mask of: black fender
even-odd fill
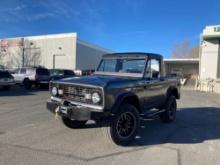
[[[140,106],[141,108],[138,97],[133,93],[131,92],[127,92],[129,93],[124,93],[119,95],[116,100],[111,110],[111,113],[115,114],[119,108],[122,103],[128,98],[133,98],[138,105],[136,105],[139,112],[140,110]]]
[[[180,94],[178,88],[175,86],[170,86],[167,90],[166,95],[166,99],[168,99],[171,95],[175,96],[176,99],[180,99]]]

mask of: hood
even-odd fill
[[[91,85],[104,87],[108,85],[110,83],[126,81],[130,81],[134,79],[137,80],[137,78],[125,77],[114,76],[98,75],[91,75],[93,76],[89,76],[77,77],[65,78],[61,80],[57,81],[57,82],[62,83],[74,83],[78,84]],[[54,81],[55,82],[56,84],[56,81]]]

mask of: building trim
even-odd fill
[[[168,62],[166,63],[170,62],[174,63],[177,62],[177,63],[181,62],[188,63],[193,63],[191,62],[195,63],[199,63],[200,59],[198,58],[189,58],[187,59],[164,59],[164,62]]]
[[[77,44],[80,44],[91,48],[106,52],[113,53],[114,53],[114,52],[108,49],[104,48],[101,47],[87,42],[80,39],[77,39]]]
[[[69,37],[67,36],[72,37],[77,37],[77,33],[73,32],[71,33],[67,33],[53,34],[38,35],[30,36],[22,36],[18,37],[4,38],[0,39],[3,40],[11,40],[24,38],[29,39],[39,39],[52,38],[56,38]]]

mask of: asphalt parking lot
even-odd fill
[[[94,123],[90,122],[85,128],[75,130],[67,128],[59,121],[54,120],[54,116],[45,109],[45,102],[48,97],[48,90],[38,90],[34,89],[27,91],[21,88],[15,88],[8,92],[4,91],[0,91],[0,165],[14,164],[18,165],[43,164],[79,164],[114,165],[118,164],[137,165],[167,165],[220,165],[220,95],[189,91],[182,91],[182,98],[178,103],[178,111],[176,121],[170,124],[166,124],[162,123],[157,119],[150,121],[143,121],[136,140],[130,146],[124,147],[120,147],[114,144],[106,138],[105,133],[102,128],[97,127]]]

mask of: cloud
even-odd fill
[[[74,10],[74,8],[71,3],[68,3],[68,1],[62,2],[64,1],[58,1],[48,0],[46,1],[39,1],[38,5],[36,5],[40,8],[42,8],[51,13],[52,13],[57,16],[63,16],[67,18],[78,16],[80,15],[80,12],[76,10]]]
[[[8,23],[14,23],[29,22],[33,22],[38,20],[49,19],[53,19],[60,22],[65,21],[71,21],[70,25],[74,23],[75,29],[79,29],[79,31],[83,30],[85,32],[89,35],[95,34],[102,35],[104,34],[104,25],[103,20],[102,13],[106,12],[107,9],[102,7],[96,4],[100,2],[96,0],[81,0],[77,1],[67,0],[63,1],[45,0],[34,0],[32,1],[20,1],[16,3],[18,4],[11,7],[5,7],[4,5],[0,6],[0,18],[1,22]]]
[[[4,8],[0,9],[0,12],[2,13],[6,12],[4,13],[9,13],[9,14],[20,11],[26,8],[27,6],[23,4],[19,5],[18,5],[14,7]]]
[[[66,20],[65,19],[69,21],[71,18],[71,22],[75,23],[77,27],[79,27],[89,34],[94,34],[103,35],[104,33],[104,25],[102,15],[102,13],[106,12],[108,9],[100,7],[101,6],[96,4],[101,2],[94,0],[86,0],[74,1],[74,2],[70,0],[62,1],[58,1],[48,0],[46,1],[40,1],[40,3],[38,3],[39,7],[43,8],[47,11],[53,13],[56,18],[58,18],[62,17],[62,20]]]
[[[52,12],[44,11],[39,11],[34,8],[34,5],[26,4],[19,4],[21,5],[16,5],[12,7],[4,8],[2,7],[0,10],[0,17],[1,21],[8,23],[14,23],[22,21],[33,21],[41,19],[50,18],[55,16],[56,15]]]
[[[40,13],[34,14],[25,18],[29,21],[33,21],[47,18],[55,17],[55,14],[48,12],[44,12],[46,13]]]

